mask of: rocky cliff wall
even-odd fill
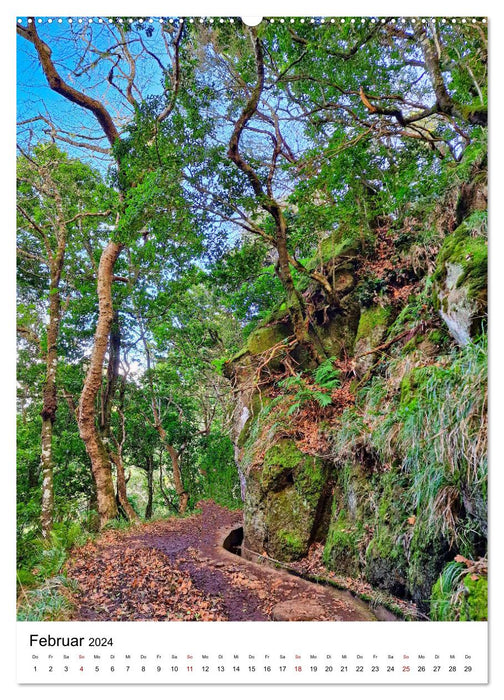
[[[459,189],[450,228],[434,231],[418,218],[397,222],[383,218],[376,227],[373,240],[363,247],[359,234],[339,241],[337,234],[327,238],[313,265],[320,265],[338,291],[338,304],[330,304],[314,283],[301,290],[310,311],[311,329],[321,342],[327,356],[322,372],[313,367],[307,353],[296,344],[287,308],[282,304],[249,337],[245,348],[229,362],[226,371],[238,390],[234,439],[244,501],[244,556],[266,555],[285,562],[305,557],[313,541],[324,543],[324,562],[329,569],[348,576],[365,579],[375,587],[415,601],[422,610],[429,614],[443,569],[461,557],[472,563],[486,556],[486,356],[485,352],[487,243],[485,226],[486,182],[481,170]]]

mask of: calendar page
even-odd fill
[[[485,16],[389,16],[376,7],[376,15],[225,15],[145,14],[17,17],[17,221],[17,679],[19,684],[318,684],[486,684],[488,680],[487,354],[488,24]]]

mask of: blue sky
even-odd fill
[[[67,18],[54,19],[51,23],[45,17],[37,26],[38,35],[51,47],[53,60],[62,77],[76,88],[97,98],[105,104],[116,124],[125,126],[133,115],[132,107],[118,92],[107,83],[107,74],[113,64],[108,60],[101,60],[93,70],[83,70],[97,57],[91,46],[91,42],[97,50],[110,49],[117,41],[117,30],[111,35],[106,17],[100,24],[96,18],[90,26],[87,21],[73,18],[71,25]],[[42,115],[50,116],[61,130],[65,131],[68,138],[79,140],[79,134],[91,135],[102,140],[92,142],[108,149],[108,143],[95,117],[88,111],[70,102],[50,89],[40,66],[34,46],[22,36],[17,36],[17,95],[18,123]],[[144,52],[136,62],[138,81],[143,97],[162,93],[162,73],[154,58]],[[161,35],[159,17],[149,22],[149,17],[144,24],[152,28],[151,37],[147,31],[132,34],[137,43],[131,44],[132,53],[141,49],[140,38],[148,50],[164,58],[166,51]],[[60,147],[72,156],[87,162],[104,173],[112,158],[58,141]],[[43,120],[19,126],[19,141],[25,149],[39,140],[49,139],[48,126]],[[307,144],[302,136],[302,129],[291,122],[287,128],[291,146],[305,148]],[[221,119],[219,126],[222,143],[227,143],[230,135],[230,124]],[[243,136],[256,153],[261,146],[256,135],[251,132]],[[84,53],[80,68],[82,75],[74,75],[76,57]],[[222,113],[228,108],[225,96],[221,104],[215,105]],[[276,183],[280,187],[279,196],[283,194],[280,173]],[[22,25],[27,26],[27,19],[22,17]]]
[[[76,51],[88,46],[82,69],[96,57],[87,43],[90,38],[98,51],[109,47],[115,42],[105,24],[99,25],[96,19],[91,27],[79,23],[76,18],[70,26],[67,17],[60,22],[55,20],[50,23],[46,19],[36,27],[40,37],[50,45],[53,59],[62,77],[76,88],[104,101],[115,122],[125,124],[132,114],[131,106],[110,86],[103,80],[113,64],[104,61],[95,69],[76,77],[69,68],[74,66]],[[58,126],[68,132],[68,137],[78,141],[78,133],[103,139],[92,142],[108,148],[108,143],[95,117],[84,109],[70,102],[50,89],[40,66],[34,46],[19,34],[17,40],[17,123],[40,115],[51,115]],[[138,62],[138,80],[145,95],[159,94],[161,87],[161,72],[153,59],[148,62]],[[33,131],[32,139],[47,138],[43,131],[49,126],[41,121],[20,127],[20,141],[25,143],[29,136],[29,129]],[[149,38],[144,31],[141,38],[150,49],[163,49],[158,22],[153,22],[153,35]],[[92,161],[95,165],[109,161],[83,149],[72,148],[66,144],[60,144],[63,148],[85,160]],[[24,17],[22,23],[26,26],[27,21]]]

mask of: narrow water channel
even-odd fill
[[[233,554],[240,557],[242,556],[242,547],[244,536],[244,532],[243,527],[237,527],[230,531],[222,543],[223,548]],[[361,604],[365,605],[373,614],[378,621],[400,621],[400,618],[385,607],[381,605],[371,606],[364,601],[357,598]],[[320,581],[317,577],[301,573],[285,565],[284,570],[292,575],[307,581],[326,587],[338,588],[332,585],[330,581]],[[345,593],[354,597],[350,590]]]
[[[243,527],[239,527],[230,531],[223,543],[223,547],[228,551],[240,557],[243,551],[241,550],[244,536],[244,532]]]

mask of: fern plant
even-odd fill
[[[315,382],[319,387],[327,389],[335,389],[341,387],[341,381],[340,377],[341,373],[340,370],[334,367],[335,356],[326,360],[315,369],[312,374]]]
[[[299,374],[289,377],[279,382],[279,386],[293,392],[294,396],[294,401],[287,411],[287,415],[290,416],[297,412],[303,405],[311,401],[315,401],[322,407],[326,407],[332,403],[331,395],[320,389],[333,389],[340,386],[340,372],[333,367],[334,358],[330,358],[323,363],[312,373],[316,385],[311,384]]]
[[[462,580],[465,573],[465,569],[463,565],[455,561],[451,561],[445,566],[439,578],[433,588],[433,592],[431,600],[431,619],[440,621],[453,620],[458,618],[459,599],[463,594],[463,589]]]

